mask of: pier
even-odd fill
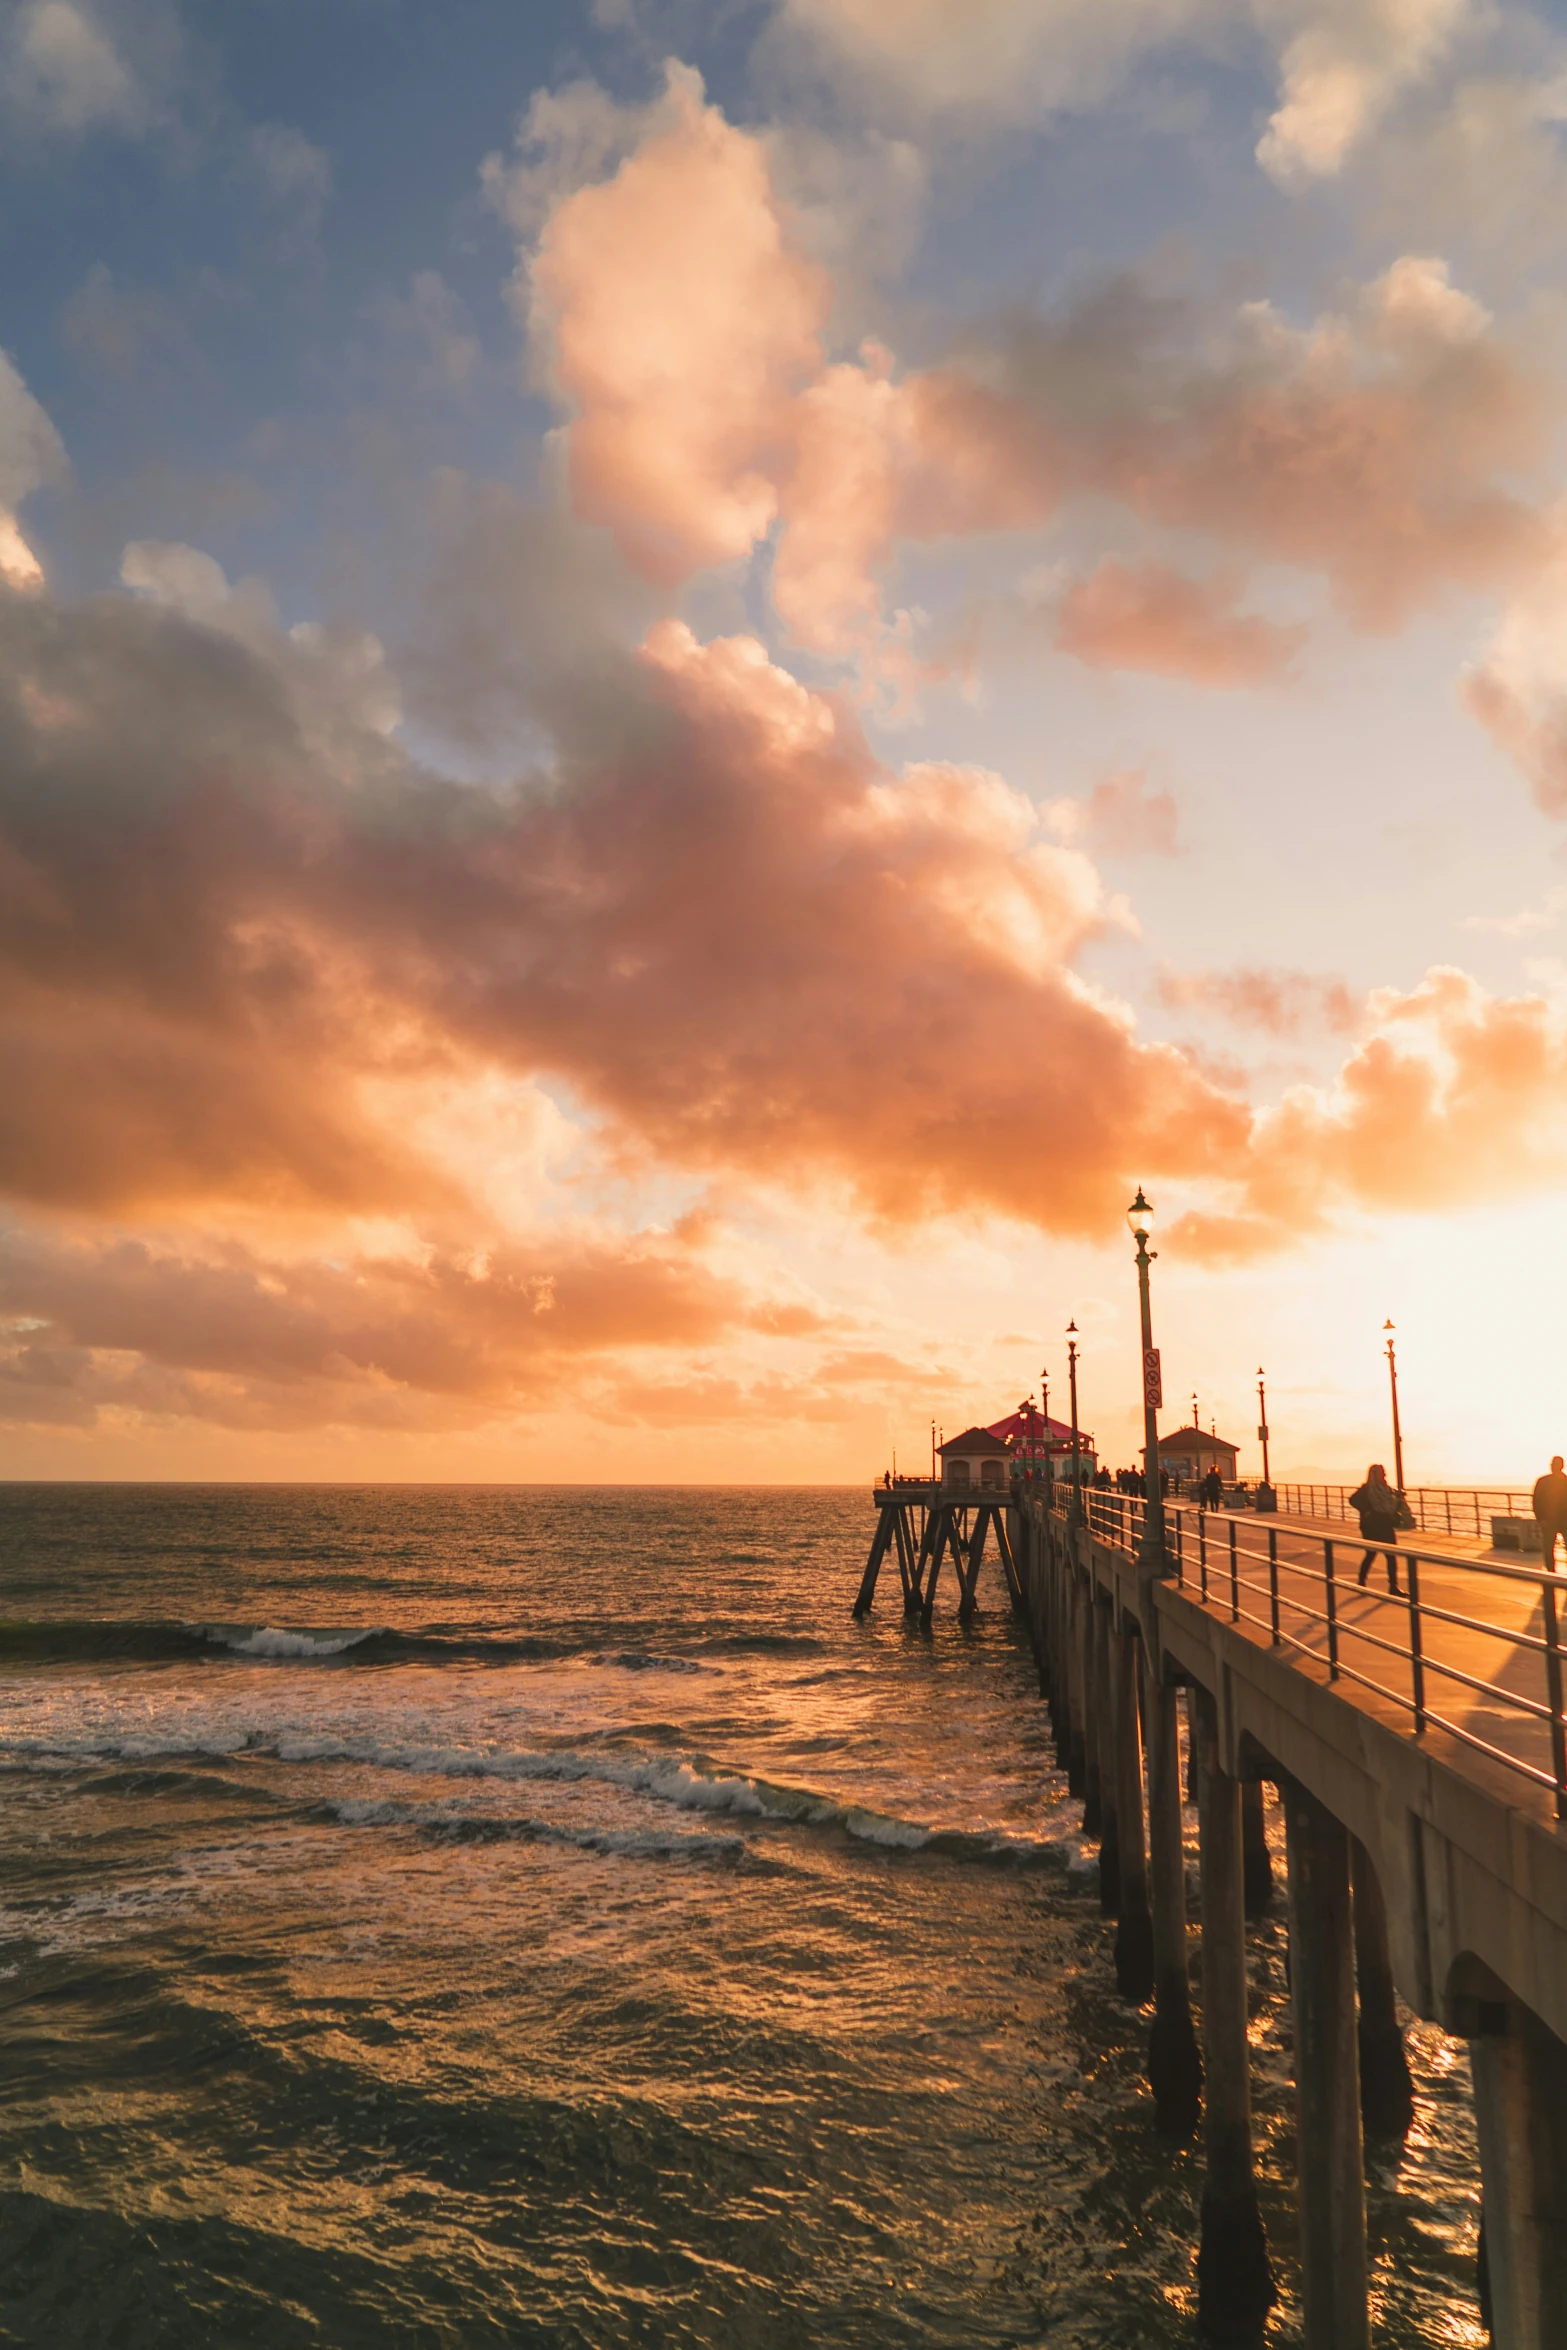
[[[1154,2125],[1179,2138],[1201,2133],[1206,2168],[1197,2269],[1199,2335],[1217,2345],[1257,2341],[1276,2292],[1252,2178],[1245,1919],[1272,1891],[1261,1801],[1271,1787],[1285,1824],[1299,2144],[1300,2251],[1307,2350],[1370,2350],[1363,2144],[1407,2131],[1413,2106],[1395,1999],[1469,2043],[1482,2179],[1478,2301],[1497,2350],[1562,2350],[1567,2340],[1567,1771],[1558,1577],[1402,1536],[1394,1594],[1380,1557],[1367,1587],[1355,1579],[1363,1543],[1333,1523],[1156,1504],[1097,1489],[1014,1478],[1007,1492],[955,1492],[936,1479],[876,1488],[878,1523],[854,1612],[870,1611],[884,1560],[896,1554],[905,1613],[931,1623],[944,1558],[954,1564],[960,1616],[973,1612],[980,1566],[993,1536],[1011,1603],[1028,1622],[1061,1762],[1100,1853],[1102,1903],[1117,1919],[1115,1971],[1122,1996],[1152,2012],[1147,2058]],[[1185,1711],[1187,1786],[1199,1809],[1201,2012],[1192,1999],[1182,1821],[1181,1713]]]

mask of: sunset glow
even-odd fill
[[[1558,1339],[1567,1122],[1567,494],[1562,458],[1567,39],[1548,11],[1411,0],[951,0],[623,1],[476,12],[410,140],[413,50],[251,56],[248,35],[156,5],[27,0],[0,21],[14,238],[0,371],[0,1474],[29,1476],[824,1482],[865,1478],[1065,1377],[1068,1317],[1083,1331],[1083,1418],[1112,1462],[1141,1442],[1136,1285],[1122,1212],[1138,1182],[1159,1200],[1155,1299],[1169,1405],[1196,1390],[1255,1476],[1256,1364],[1266,1362],[1275,1475],[1359,1473],[1387,1439],[1382,1322],[1395,1320],[1411,1481],[1525,1480],[1567,1444]]]

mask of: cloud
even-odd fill
[[[366,305],[364,318],[397,345],[420,355],[425,373],[445,392],[460,394],[468,390],[482,362],[482,350],[462,301],[436,270],[415,271],[404,295],[384,290]]]
[[[1065,799],[1051,802],[1044,811],[1047,824],[1062,840],[1081,843],[1094,853],[1122,858],[1149,855],[1171,857],[1179,854],[1177,805],[1170,792],[1150,790],[1146,774],[1129,770],[1098,782],[1087,800]]]
[[[460,1107],[487,1088],[538,1079],[563,1092],[595,1182],[662,1172],[841,1205],[883,1223],[999,1215],[1093,1236],[1111,1225],[1129,1175],[1172,1179],[1209,1206],[1187,1236],[1209,1254],[1276,1246],[1354,1208],[1433,1208],[1559,1182],[1567,1040],[1544,999],[1493,1000],[1457,972],[1378,998],[1334,1088],[1298,1090],[1260,1116],[1177,1048],[1138,1041],[1128,1012],[1076,976],[1073,959],[1115,915],[1087,858],[1048,839],[1031,804],[993,773],[934,761],[888,769],[841,704],[798,683],[745,636],[703,644],[680,622],[656,623],[638,657],[609,650],[552,681],[553,765],[519,789],[474,791],[427,771],[364,715],[357,682],[188,548],[129,551],[139,591],[61,607],[45,595],[0,597],[0,1185],[35,1214],[203,1226],[208,1238],[87,1242],[55,1232],[44,1271],[25,1253],[9,1379],[27,1412],[178,1411],[232,1425],[302,1426],[334,1415],[392,1425],[515,1408],[573,1360],[646,1346],[699,1347],[719,1328],[787,1329],[799,1301],[766,1297],[711,1262],[706,1244],[598,1237],[574,1250],[504,1221]],[[1084,820],[1095,839],[1141,826],[1140,846],[1172,846],[1173,812],[1137,778],[1116,778]],[[1294,1017],[1304,991],[1272,976],[1235,975],[1187,991],[1266,1023]],[[400,1239],[324,1250],[309,1236],[375,1220]]]
[[[1110,100],[1144,62],[1176,47],[1234,53],[1257,34],[1277,56],[1278,99],[1256,151],[1258,163],[1282,186],[1289,188],[1338,172],[1404,93],[1431,77],[1479,15],[1468,0],[781,0],[774,42],[851,76],[865,99],[926,119],[990,118],[1030,125],[1047,113],[1093,108]]]
[[[1280,103],[1257,147],[1258,162],[1284,186],[1334,174],[1406,89],[1426,77],[1451,49],[1461,29],[1475,17],[1467,0],[1318,0],[1302,29],[1288,43],[1282,55]]]
[[[28,589],[41,585],[43,578],[42,566],[23,537],[14,518],[0,514],[0,579],[14,589]]]
[[[1321,1026],[1332,1032],[1350,1034],[1359,1022],[1363,1005],[1343,980],[1310,973],[1253,967],[1224,971],[1181,972],[1165,967],[1158,975],[1156,989],[1159,1002],[1171,1008],[1193,1008],[1212,1013],[1239,1026],[1258,1029],[1274,1037],[1294,1036],[1307,1028]]]
[[[1482,587],[1518,573],[1538,540],[1538,521],[1513,484],[1542,455],[1547,389],[1512,357],[1478,304],[1451,283],[1441,262],[1405,256],[1340,312],[1296,328],[1265,302],[1245,303],[1227,324],[1199,319],[1133,282],[1104,288],[1061,319],[1019,318],[1003,339],[976,343],[955,371],[943,418],[949,436],[980,442],[1012,489],[1021,519],[1053,481],[1108,495],[1160,526],[1196,531],[1236,554],[1322,574],[1350,619],[1362,628],[1393,628],[1447,587]]]
[[[60,336],[67,349],[99,370],[120,377],[129,377],[150,352],[183,359],[188,363],[195,357],[194,348],[175,307],[165,296],[152,289],[120,286],[105,264],[95,263],[80,287],[66,302],[60,314]]]
[[[156,112],[151,98],[95,13],[68,0],[26,0],[13,17],[1,69],[5,97],[32,122],[62,133],[75,135],[103,127],[137,135],[148,128]]]
[[[1094,666],[1172,676],[1200,686],[1224,690],[1270,682],[1283,674],[1308,632],[1237,612],[1238,588],[1222,581],[1200,581],[1156,561],[1133,564],[1106,557],[1089,577],[1072,585],[1062,604],[1056,638],[1059,648]]]
[[[633,150],[645,136],[659,109],[619,103],[594,80],[582,78],[558,88],[537,90],[516,126],[514,160],[493,152],[481,163],[480,180],[485,199],[523,242],[531,244],[555,207],[584,185],[603,178]]]
[[[578,1228],[472,1251],[344,1252],[336,1263],[260,1254],[233,1241],[201,1247],[167,1237],[70,1238],[30,1224],[0,1232],[0,1420],[91,1426],[106,1417],[187,1418],[235,1428],[302,1429],[333,1423],[385,1428],[470,1425],[523,1409],[557,1406],[637,1362],[779,1328],[809,1337],[825,1325],[820,1313],[749,1287],[713,1265],[700,1243],[678,1233],[601,1234]]]
[[[334,188],[330,157],[293,126],[268,122],[250,129],[248,142],[250,154],[268,201],[292,214],[297,232],[313,238]]]
[[[1061,314],[1016,313],[971,336],[944,363],[901,374],[893,354],[872,341],[849,361],[823,354],[829,291],[782,216],[763,145],[704,105],[695,78],[673,69],[667,98],[614,178],[566,196],[547,217],[532,270],[533,329],[570,417],[564,440],[576,513],[606,526],[646,575],[672,585],[701,568],[740,560],[773,533],[772,600],[793,641],[814,651],[908,677],[918,667],[908,617],[885,614],[886,577],[900,543],[1045,526],[1073,501],[1109,500],[1149,527],[1204,536],[1231,566],[1222,587],[1205,590],[1156,563],[1113,562],[1078,591],[1066,616],[1069,639],[1093,658],[1126,657],[1211,682],[1256,677],[1284,661],[1298,640],[1234,609],[1248,561],[1318,573],[1355,626],[1391,630],[1446,591],[1505,584],[1530,562],[1541,526],[1518,484],[1546,448],[1547,390],[1437,259],[1406,255],[1340,310],[1299,327],[1263,301],[1215,318],[1131,278],[1099,288]]]
[[[1549,817],[1567,816],[1567,509],[1559,509],[1550,519],[1542,557],[1508,603],[1481,657],[1465,674],[1461,690],[1468,708],[1528,780],[1537,804]]]
[[[1411,991],[1378,990],[1367,1003],[1370,1033],[1346,1060],[1332,1088],[1300,1087],[1259,1115],[1248,1158],[1243,1201],[1237,1213],[1195,1213],[1178,1226],[1182,1239],[1206,1254],[1243,1256],[1266,1252],[1322,1228],[1347,1209],[1406,1216],[1559,1190],[1567,1163],[1567,1029],[1559,1006],[1544,996],[1493,997],[1463,971],[1437,966]]]
[[[343,730],[358,728],[389,735],[401,717],[399,697],[380,640],[368,632],[303,622],[283,631],[270,590],[256,577],[231,585],[213,557],[180,542],[136,541],[127,544],[121,560],[121,582],[132,591],[261,652],[284,672],[293,698],[293,717],[309,735],[314,752],[326,760],[354,754]]]
[[[1461,927],[1517,940],[1555,926],[1567,909],[1567,888],[1557,887],[1546,892],[1543,904],[1523,907],[1506,916],[1469,915],[1461,918]]]
[[[583,518],[608,524],[631,559],[650,576],[675,582],[694,569],[746,556],[776,512],[776,458],[788,440],[791,396],[819,367],[828,287],[819,273],[789,247],[773,204],[764,149],[703,104],[697,78],[672,69],[666,106],[650,134],[610,181],[568,195],[550,214],[532,265],[535,328],[559,393],[574,412],[567,457],[576,510]]]
[[[917,115],[977,114],[1030,122],[1047,112],[1093,105],[1108,96],[1140,55],[1221,25],[1235,11],[1222,0],[782,0],[778,34],[797,48],[813,50],[841,75],[845,66],[868,91],[881,92]]]
[[[0,608],[4,1031],[0,1035],[0,1177],[16,1197],[78,1206],[207,1199],[447,1213],[457,1184],[421,1141],[420,1104],[458,1071],[544,1074],[569,1086],[615,1160],[847,1191],[877,1218],[996,1209],[1092,1229],[1121,1185],[1128,1158],[1196,1170],[1244,1129],[1244,1113],[1072,978],[1072,956],[1113,914],[1086,859],[1043,838],[1032,805],[985,771],[928,763],[895,774],[872,758],[848,714],[800,686],[745,637],[704,646],[674,622],[656,627],[640,661],[594,669],[556,709],[560,765],[547,788],[485,795],[424,775],[366,721],[355,679],[245,605],[192,550],[132,550],[127,571],[159,592],[64,609],[14,598]],[[1040,1077],[1018,1097],[1018,1038],[1050,1036]],[[607,763],[602,703],[621,701],[620,733]]]
[[[0,350],[0,508],[14,509],[39,486],[63,481],[68,471],[64,448],[50,419],[26,386],[9,356]]]
[[[21,531],[14,512],[31,493],[44,485],[62,482],[69,474],[65,451],[51,420],[29,390],[7,354],[0,350],[0,577],[14,588],[35,586],[42,578],[42,569]]]

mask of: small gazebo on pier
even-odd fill
[[[1216,1468],[1226,1485],[1236,1481],[1239,1447],[1209,1431],[1204,1431],[1195,1424],[1161,1436],[1158,1442],[1159,1467],[1176,1478],[1199,1479]]]

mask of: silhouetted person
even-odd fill
[[[1567,1539],[1567,1476],[1564,1472],[1563,1455],[1552,1456],[1549,1473],[1538,1480],[1533,1491],[1533,1510],[1539,1529],[1542,1566],[1554,1572],[1557,1535]]]
[[[1222,1480],[1216,1467],[1211,1467],[1202,1480],[1200,1494],[1202,1506],[1207,1510],[1217,1510],[1223,1506],[1223,1489]]]
[[[1367,1544],[1358,1572],[1358,1584],[1364,1587],[1379,1550],[1385,1559],[1390,1593],[1398,1594],[1395,1553],[1397,1526],[1398,1496],[1388,1484],[1384,1466],[1374,1463],[1369,1469],[1365,1483],[1348,1498],[1358,1514],[1360,1531]]]

